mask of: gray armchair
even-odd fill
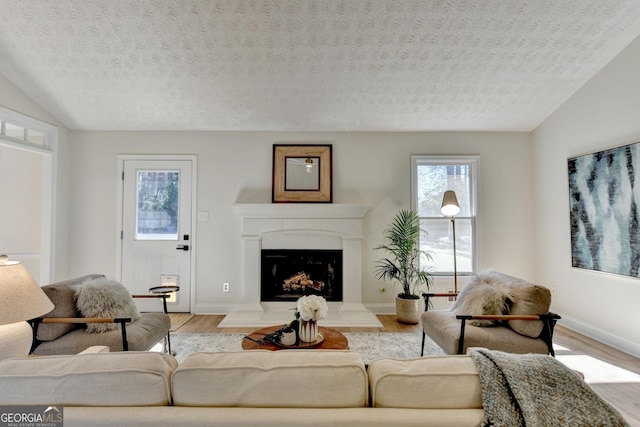
[[[169,316],[165,313],[141,313],[139,318],[133,320],[128,317],[98,317],[88,318],[82,317],[76,305],[75,294],[75,288],[88,280],[105,278],[101,275],[89,275],[66,281],[43,286],[43,290],[52,301],[55,307],[53,311],[42,318],[32,320],[34,335],[32,353],[38,355],[77,354],[89,347],[98,345],[107,346],[112,351],[147,351],[168,335],[171,326]],[[88,332],[86,326],[97,323],[118,324],[117,328],[103,332]]]
[[[491,271],[473,276],[459,294],[450,294],[424,293],[425,311],[421,316],[423,331],[421,356],[423,353],[426,334],[448,354],[464,354],[469,347],[480,347],[512,353],[537,353],[554,355],[552,342],[554,327],[560,316],[549,312],[551,294],[548,288],[500,273]],[[481,302],[475,305],[485,309],[470,313],[464,313],[464,304],[458,304],[463,298],[469,297],[470,289],[478,285],[500,287],[505,295],[504,307],[498,312],[487,308],[493,306]],[[433,297],[453,297],[458,299],[451,310],[428,310]],[[475,293],[474,297],[481,298],[482,293]]]

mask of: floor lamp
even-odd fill
[[[32,328],[26,321],[46,314],[54,309],[54,305],[30,275],[24,266],[19,261],[9,261],[7,255],[0,255],[0,360],[17,357],[26,357],[29,353],[32,344],[33,336]]]
[[[453,235],[453,251],[454,273],[454,292],[456,295],[458,291],[457,282],[457,268],[456,245],[455,220],[455,215],[459,214],[460,210],[459,204],[455,192],[452,190],[447,190],[444,194],[441,209],[442,214],[451,218],[452,229]]]

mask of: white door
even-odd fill
[[[192,228],[192,194],[192,160],[123,160],[121,281],[132,294],[148,294],[150,288],[163,285],[178,285],[180,290],[168,299],[168,310],[172,312],[190,312]],[[161,299],[135,299],[140,311],[162,311]]]

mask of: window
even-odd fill
[[[454,269],[453,242],[453,233],[451,219],[442,215],[440,211],[443,195],[446,190],[455,191],[461,210],[455,217],[456,251],[457,274],[469,274],[475,270],[475,221],[477,213],[476,176],[478,157],[474,156],[412,156],[412,203],[421,218],[421,247],[432,255],[432,260],[426,261],[426,265],[434,275],[453,275]]]
[[[24,142],[33,144],[37,146],[46,147],[46,137],[45,133],[39,130],[17,125],[11,122],[3,120],[0,116],[0,136],[10,140],[23,143]]]
[[[139,170],[137,174],[137,201],[136,220],[137,225],[136,240],[178,240],[178,231],[179,171]]]

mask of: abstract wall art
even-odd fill
[[[639,218],[638,207],[640,200],[640,142],[568,159],[572,264],[573,267],[636,277],[640,276]]]

